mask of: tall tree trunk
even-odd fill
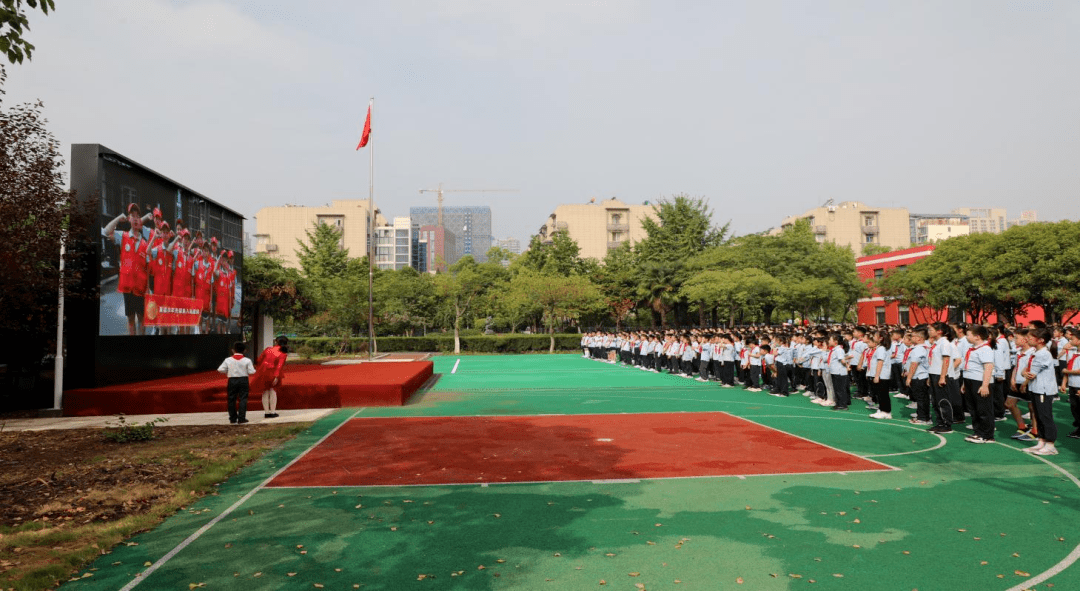
[[[460,341],[459,330],[461,318],[462,316],[459,305],[455,304],[454,340],[454,354],[460,354]]]

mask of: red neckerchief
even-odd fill
[[[983,344],[973,348],[969,348],[965,355],[965,360],[964,367],[966,371],[968,362],[972,353],[976,350],[983,347],[988,347],[989,345],[984,342]]]
[[[914,347],[910,347],[906,349],[904,354],[902,364],[906,364],[910,355],[910,354]]]
[[[1077,358],[1080,358],[1080,354],[1074,351],[1070,354],[1072,355],[1067,364],[1067,369],[1071,371]]]
[[[1034,356],[1037,351],[1036,349],[1035,353],[1034,351],[1029,358],[1028,365],[1027,363],[1026,373],[1030,373],[1031,368]]]
[[[245,355],[236,353],[236,354],[231,355],[233,356],[231,357],[237,360],[240,360],[244,358],[244,356]]]

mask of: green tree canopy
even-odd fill
[[[29,20],[23,4],[31,9],[40,9],[46,16],[49,11],[55,9],[54,0],[0,0],[0,52],[4,53],[11,64],[22,63],[24,59],[31,59],[35,46],[23,37],[23,33],[30,30]]]

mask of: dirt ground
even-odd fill
[[[0,433],[0,500],[0,525],[14,528],[31,521],[50,522],[69,522],[76,525],[97,521],[109,521],[144,512],[159,498],[171,496],[177,484],[191,477],[201,467],[200,459],[206,459],[217,450],[226,449],[231,453],[263,443],[255,441],[244,443],[241,438],[274,429],[273,425],[240,428],[229,426],[209,426],[155,427],[156,438],[151,441],[119,444],[105,440],[101,429],[48,430]]]
[[[107,441],[101,428],[0,432],[0,588],[33,589],[51,588],[80,565],[137,530],[149,528],[190,499],[213,492],[212,483],[226,479],[230,472],[307,428],[310,422],[272,425],[250,425],[156,426],[154,440],[122,443]]]

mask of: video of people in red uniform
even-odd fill
[[[106,182],[101,199],[101,237],[102,241],[99,336],[128,335],[233,334],[241,332],[238,325],[241,296],[239,273],[242,257],[242,220],[237,215],[192,193],[163,186],[152,179],[125,169],[127,162],[106,158]]]

